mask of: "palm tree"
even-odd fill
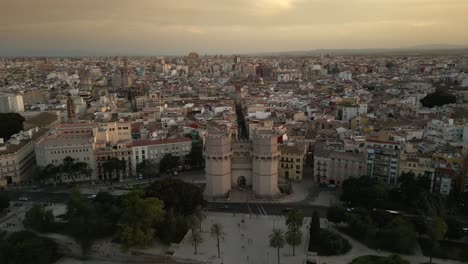
[[[206,219],[206,215],[202,207],[203,206],[197,205],[195,209],[194,216],[198,219],[199,229],[201,232],[202,230],[202,221]]]
[[[270,238],[269,245],[270,247],[277,248],[277,250],[278,264],[280,263],[280,248],[284,247],[285,241],[284,235],[282,230],[280,229],[273,229],[273,230],[269,237]]]
[[[194,215],[192,215],[187,218],[187,225],[193,232],[198,226],[199,228],[199,222],[198,218]]]
[[[191,242],[194,247],[195,252],[193,253],[196,254],[197,254],[197,247],[203,242],[203,238],[200,232],[195,230],[196,229],[192,229],[192,232],[189,238]]]
[[[293,227],[298,228],[302,227],[304,217],[302,211],[296,208],[288,212],[286,219],[286,226],[288,226],[288,229]]]
[[[220,239],[224,239],[225,235],[225,234],[223,231],[223,226],[220,224],[216,223],[211,226],[211,231],[210,233],[211,237],[216,238],[217,240],[217,245],[218,255],[218,259],[220,256]]]
[[[296,227],[291,227],[286,233],[286,241],[291,247],[292,245],[293,252],[293,256],[295,256],[295,246],[297,246],[301,244],[302,242],[302,233],[300,229]]]

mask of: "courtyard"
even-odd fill
[[[269,247],[269,236],[274,228],[279,228],[286,232],[285,218],[282,216],[277,216],[255,215],[251,217],[245,214],[231,214],[209,213],[202,224],[202,229],[203,243],[197,248],[198,254],[194,254],[194,248],[189,238],[189,233],[178,247],[174,247],[175,253],[175,257],[186,259],[193,259],[208,263],[218,264],[222,263],[229,264],[249,263],[258,264],[278,263],[277,258],[277,249]],[[286,244],[280,251],[280,263],[305,263],[306,253],[309,233],[307,227],[311,219],[305,218],[302,230],[303,235],[302,244],[296,248],[294,257],[292,253],[292,248]],[[216,239],[210,236],[210,227],[216,223],[222,224],[225,235],[224,240],[220,242],[221,256],[219,259],[217,254]]]

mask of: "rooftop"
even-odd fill
[[[178,143],[186,143],[191,142],[191,139],[189,138],[177,138],[173,139],[155,140],[137,140],[133,142],[133,146],[136,147],[140,146],[157,145],[169,144]]]

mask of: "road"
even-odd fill
[[[317,210],[322,217],[325,217],[327,208],[323,206],[315,206],[304,203],[265,203],[250,201],[248,203],[216,202],[208,202],[206,210],[212,212],[239,213],[258,215],[278,215],[285,214],[286,209],[294,208],[298,208],[302,210],[305,216],[312,216],[313,211]],[[28,203],[36,202],[55,203],[66,203],[70,196],[70,193],[60,193],[40,191],[12,190],[2,191],[8,194],[11,200],[16,202],[21,196],[28,196]],[[82,195],[86,197],[88,195]]]

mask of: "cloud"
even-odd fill
[[[125,51],[179,53],[194,50],[213,53],[240,53],[262,51],[326,48],[398,47],[419,44],[440,43],[442,38],[447,44],[468,44],[468,34],[460,34],[468,23],[468,17],[465,13],[468,8],[468,0],[255,0],[179,0],[175,1],[159,0],[40,0],[0,0],[0,55],[27,49],[76,49],[85,48],[99,51],[106,50]]]

